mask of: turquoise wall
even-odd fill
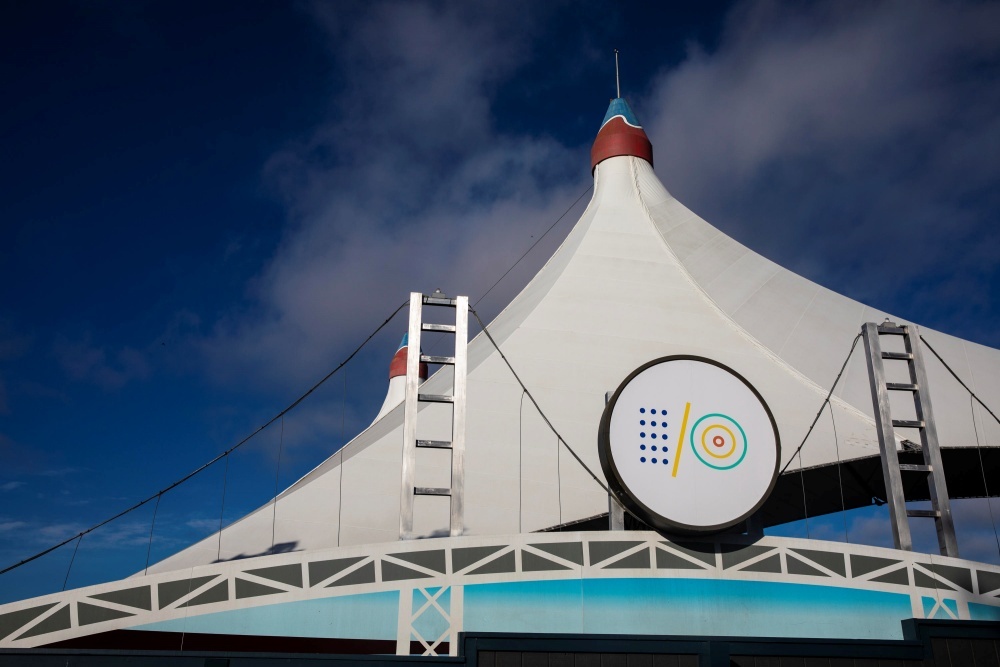
[[[909,595],[831,587],[770,582],[694,579],[587,579],[466,585],[465,590],[464,629],[468,631],[585,633],[734,636],[764,636],[872,639],[902,639],[900,620],[913,617]]]

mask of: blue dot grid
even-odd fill
[[[664,444],[658,447],[657,445],[651,445],[650,448],[654,453],[659,450],[663,452],[662,458],[650,458],[649,462],[653,464],[661,463],[666,464],[669,462],[665,455],[669,448]],[[648,425],[649,429],[663,428],[664,429],[668,427],[668,423],[664,421],[659,422],[651,420]],[[666,440],[668,436],[666,433],[658,433],[651,430],[648,434],[651,439],[659,439]],[[658,410],[656,408],[649,408],[648,411],[650,415],[655,416]],[[639,419],[639,426],[647,427],[647,422],[645,419]],[[640,438],[646,439],[647,435],[647,431],[639,431]],[[647,448],[646,443],[640,443],[639,449],[644,452]],[[648,408],[639,408],[639,413],[645,415]],[[646,456],[640,456],[640,462],[644,463],[648,462]],[[662,409],[658,411],[664,416],[667,416],[667,410]]]

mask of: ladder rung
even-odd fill
[[[416,440],[416,447],[427,448],[450,449],[453,444],[449,441],[427,440]]]
[[[445,395],[423,394],[418,394],[418,400],[424,402],[447,403],[454,403],[454,397]]]
[[[882,352],[882,359],[907,360],[912,360],[913,356],[911,353],[903,352]]]
[[[907,331],[905,327],[901,326],[879,325],[877,328],[879,334],[894,335],[906,335]]]
[[[932,471],[932,466],[921,464],[899,464],[899,468],[901,471],[928,472],[928,473]]]
[[[457,303],[456,299],[436,297],[424,295],[423,298],[423,304],[427,305],[431,305],[455,307]]]
[[[422,362],[438,364],[455,364],[455,357],[451,356],[444,356],[426,355],[422,354],[420,357],[420,361]]]
[[[446,332],[455,333],[457,330],[455,325],[442,324],[430,323],[425,323],[421,325],[423,331],[429,331]]]
[[[893,419],[892,422],[893,427],[906,428],[925,428],[925,421],[903,420],[897,420]]]
[[[936,518],[940,517],[940,512],[936,510],[927,510],[911,509],[907,509],[906,513],[908,517]]]
[[[899,383],[887,382],[885,387],[889,390],[908,391],[914,392],[918,390],[918,386],[916,384],[906,383]]]
[[[414,495],[433,496],[451,496],[451,490],[447,488],[419,487],[414,487]]]

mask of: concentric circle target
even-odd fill
[[[703,464],[718,470],[728,470],[736,467],[745,459],[748,449],[747,437],[741,425],[731,417],[720,413],[711,413],[702,417],[695,422],[690,434],[690,444],[697,457]]]

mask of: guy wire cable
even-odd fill
[[[802,441],[798,447],[789,458],[786,464],[779,473],[779,475],[784,474],[796,455],[800,453],[808,438],[811,434],[827,404],[829,404],[833,393],[847,366],[855,348],[858,342],[861,338],[861,333],[858,333],[853,341],[849,352],[836,378],[814,419],[807,431]]]
[[[542,410],[534,397],[524,384],[492,336],[476,311],[470,306],[469,311],[473,313],[483,332],[496,350],[521,387],[540,415],[561,443],[568,449],[571,454],[590,476],[608,493],[612,493],[608,486],[596,475],[568,444]]]
[[[409,303],[408,299],[402,303],[356,348],[336,367],[283,410],[234,445],[211,460],[158,492],[105,520],[57,544],[5,568],[0,571],[1,575],[27,564],[111,522],[136,510],[202,472],[230,454],[288,413],[314,392],[349,362]]]
[[[346,432],[346,407],[348,387],[347,380],[347,372],[345,368],[343,378],[344,382],[343,391],[342,414],[342,422],[341,426],[342,436],[342,444],[338,451],[341,457],[339,466],[338,501],[337,547],[341,545],[342,510],[343,471],[346,464],[343,454],[343,450],[347,443]]]
[[[77,543],[68,566],[63,585],[62,590],[65,591],[67,586],[72,566],[75,560],[75,557],[79,548],[80,543],[82,540],[83,535],[81,534],[77,539]]]
[[[845,502],[841,468],[842,464],[839,451],[839,440],[837,432],[834,410],[832,406],[830,412],[837,457],[838,482],[841,502],[841,511],[844,524],[845,534],[845,542],[850,543],[846,512],[846,506]]]
[[[485,299],[487,295],[493,291],[499,284],[554,228],[567,216],[586,194],[593,189],[592,181],[588,186],[560,216],[540,235],[538,239],[527,248],[522,254],[483,294],[479,296],[475,302],[470,305],[470,309],[476,306]],[[429,349],[434,350],[439,346],[440,340],[433,343]]]
[[[561,435],[544,412],[513,367],[492,336],[476,310],[470,306],[469,311],[473,313],[480,326],[482,331],[498,353],[522,389],[524,393],[530,400],[546,424],[557,438],[557,444],[562,444],[579,464],[602,489],[612,497],[617,497],[605,482],[601,480],[581,458]],[[636,516],[629,508],[622,504],[623,510],[639,521],[643,521],[640,517]]]
[[[480,296],[472,306],[473,307],[477,306],[509,273],[552,231],[556,225],[566,217],[569,213],[593,187],[592,182],[571,205],[546,230],[500,277],[495,283]]]
[[[802,493],[804,515],[807,539],[811,539],[809,524],[809,520],[805,487],[804,468],[802,464],[801,447],[798,453],[800,466],[800,482]]]
[[[982,449],[975,420],[975,405],[970,395],[970,407],[972,415],[973,426],[977,444],[977,450],[984,487],[985,494],[991,522],[993,528],[998,550],[998,554],[1000,554],[1000,536],[997,531],[997,527],[992,510],[991,498],[989,493],[987,479],[985,473],[985,467],[982,458]]]
[[[275,543],[276,519],[276,513],[278,498],[279,481],[281,457],[283,450],[284,416],[280,421],[279,450],[276,464],[275,481],[275,488],[272,512],[272,551]]]
[[[558,510],[558,517],[559,525],[563,523],[562,501],[561,494],[561,462],[559,442],[559,439],[557,435],[556,449],[557,459],[557,488]]]
[[[518,498],[519,520],[519,525],[518,532],[522,532],[523,500],[523,409],[524,397],[526,392],[522,389],[522,393],[519,403],[519,426],[518,451],[519,473],[518,477],[519,493]]]
[[[956,373],[920,333],[920,339],[948,371],[971,396],[1000,424],[1000,418],[968,387]]]
[[[155,525],[156,518],[162,494],[159,494],[157,498],[152,518],[148,543],[146,560],[144,570],[144,575],[148,573],[149,562],[151,553],[151,548]]]
[[[217,560],[221,560],[221,543],[223,530],[224,512],[226,495],[228,482],[229,457],[227,454],[225,461],[225,468],[220,511],[220,515],[217,546]]]

